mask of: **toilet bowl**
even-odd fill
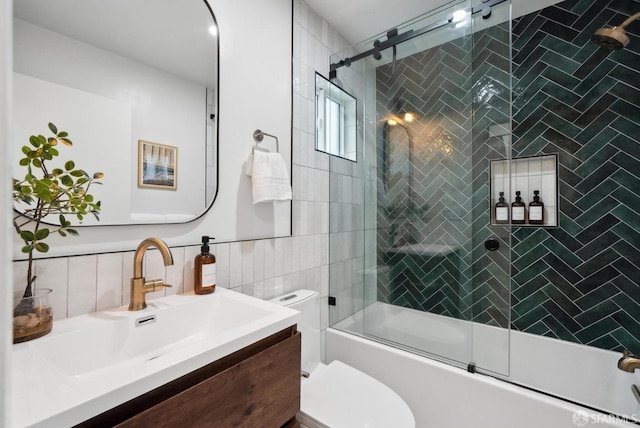
[[[308,373],[308,377],[302,377],[301,386],[301,408],[297,418],[303,428],[415,428],[415,419],[407,404],[390,388],[368,375],[339,361],[334,361],[326,365],[320,362],[320,301],[318,292],[308,290],[298,290],[271,300],[275,303],[288,306],[301,312],[301,320],[297,327],[302,334],[302,371]]]

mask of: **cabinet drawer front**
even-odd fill
[[[300,410],[300,355],[301,337],[298,333],[237,364],[150,408],[122,423],[117,427],[261,427],[279,427],[285,424]]]

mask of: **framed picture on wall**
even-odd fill
[[[138,188],[150,188],[166,190],[177,190],[177,179],[178,151],[177,147],[142,140],[138,140]]]

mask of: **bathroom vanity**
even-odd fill
[[[80,424],[76,427],[132,427],[151,426],[155,427],[244,426],[298,427],[295,417],[300,405],[300,352],[301,338],[295,327],[290,327],[158,388]]]
[[[253,426],[296,427],[295,416],[300,406],[300,335],[297,331],[299,312],[219,287],[214,294],[202,296],[191,294],[174,295],[150,301],[144,310],[128,311],[126,307],[55,321],[52,333],[42,338],[14,346],[12,356],[12,427],[83,426],[157,426]]]

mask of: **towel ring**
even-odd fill
[[[271,137],[275,139],[276,141],[276,149],[278,153],[279,151],[279,142],[277,137],[273,135],[264,132],[259,129],[256,129],[253,133],[253,137],[256,143],[259,143],[263,141],[265,135],[266,136]]]

